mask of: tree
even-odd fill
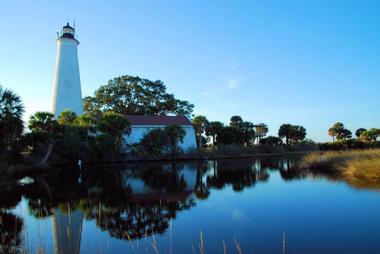
[[[194,128],[197,137],[198,143],[198,147],[202,148],[202,136],[205,132],[209,124],[209,122],[206,117],[201,115],[196,115],[192,120],[192,124]]]
[[[372,141],[376,141],[377,139],[380,135],[380,129],[374,128],[372,128],[368,130],[368,133],[372,140]]]
[[[22,119],[22,116],[24,112],[24,107],[19,96],[14,93],[10,90],[4,89],[0,86],[0,152],[4,151],[4,149],[11,150],[11,146],[13,146],[15,142],[21,135],[24,127]]]
[[[153,129],[144,135],[139,144],[141,153],[150,155],[159,156],[163,153],[169,153],[174,156],[179,150],[179,143],[182,143],[186,133],[184,129],[180,126],[176,125],[169,125],[162,129],[160,128]]]
[[[57,122],[54,118],[54,114],[53,114],[49,112],[37,112],[31,116],[29,120],[28,128],[33,132],[36,131],[40,131],[44,132],[51,133],[55,130],[57,126]]]
[[[250,122],[244,121],[241,125],[241,129],[245,145],[250,145],[254,143],[255,135],[255,133],[254,124]]]
[[[89,134],[89,132],[95,133],[96,131],[96,124],[97,126],[96,118],[95,120],[92,116],[84,114],[84,115],[77,116],[74,121],[74,125],[79,127],[80,128],[85,132],[88,134]]]
[[[340,122],[338,122],[333,125],[333,126],[329,128],[328,133],[329,135],[333,137],[333,141],[335,141],[335,138],[339,141],[345,140],[352,137],[352,132],[345,128],[344,124]]]
[[[75,120],[77,116],[75,113],[75,112],[69,110],[65,110],[61,112],[57,120],[60,125],[73,125]]]
[[[260,142],[261,145],[268,145],[275,146],[282,145],[283,142],[282,141],[279,137],[271,136],[269,136],[265,138],[261,138],[259,142]]]
[[[296,143],[304,140],[306,136],[306,130],[305,128],[301,126],[296,125],[292,127],[294,128],[293,129],[291,139],[293,143]]]
[[[244,141],[244,136],[241,130],[241,129],[236,128],[232,127],[223,127],[220,131],[218,135],[216,140],[217,142],[217,144],[223,144],[228,145],[232,144],[239,145],[243,145],[245,140]]]
[[[338,133],[337,138],[338,141],[346,140],[351,138],[352,136],[352,134],[350,130],[343,128],[345,129],[343,129]]]
[[[371,135],[370,135],[369,131],[365,131],[361,132],[361,133],[359,137],[360,140],[365,143],[370,143],[372,139]]]
[[[230,127],[239,128],[241,128],[243,123],[243,120],[241,116],[240,116],[235,115],[231,117],[230,122]]]
[[[328,133],[333,138],[333,142],[334,142],[336,137],[339,133],[344,127],[343,123],[339,122],[338,122],[333,125],[333,126],[329,128]]]
[[[285,138],[285,142],[287,146],[288,145],[290,140],[292,136],[293,126],[289,124],[284,124],[282,125],[281,125],[278,132],[278,136],[282,139]]]
[[[51,143],[57,139],[57,135],[59,130],[57,121],[54,118],[54,114],[47,112],[37,112],[31,116],[28,123],[28,127],[31,132],[24,135],[23,140],[25,144],[24,145],[29,148],[32,153],[36,155],[43,152],[47,149],[46,145]]]
[[[366,131],[368,131],[364,128],[360,128],[356,130],[355,134],[357,138],[360,138],[361,134]]]
[[[218,121],[213,121],[209,123],[206,129],[206,134],[207,136],[211,136],[212,138],[213,145],[217,144],[216,143],[216,138],[219,133],[223,127],[223,123],[222,123]]]
[[[98,124],[98,128],[101,132],[109,134],[114,137],[120,137],[126,134],[129,134],[131,130],[130,129],[130,124],[126,116],[115,112],[109,111],[104,113],[103,114]]]
[[[125,75],[109,80],[107,85],[102,86],[97,90],[95,92],[94,96],[84,97],[84,110],[86,114],[93,115],[97,115],[101,112],[112,111],[126,115],[165,115],[172,114],[189,116],[192,113],[194,105],[187,101],[176,99],[173,94],[167,93],[165,84],[159,80],[153,81],[136,77]]]
[[[140,148],[143,154],[144,153],[151,155],[155,155],[156,156],[161,155],[166,144],[166,137],[165,132],[163,129],[157,128],[158,129],[153,129],[146,133],[143,137],[140,142]]]
[[[106,134],[113,138],[114,142],[114,151],[119,152],[121,148],[122,144],[122,139],[123,135],[128,134],[129,134],[131,130],[130,128],[130,124],[126,116],[115,112],[110,111],[104,113],[98,123],[98,130],[102,132],[104,134]]]
[[[278,135],[280,138],[285,138],[285,142],[288,146],[290,144],[299,142],[305,139],[306,135],[306,129],[303,127],[298,125],[284,124],[282,125],[281,125],[279,130]]]
[[[268,128],[266,124],[262,123],[255,125],[255,131],[256,135],[257,143],[260,143],[260,140],[267,135],[268,131]]]
[[[183,139],[184,139],[186,133],[184,129],[180,126],[176,125],[167,125],[164,130],[167,142],[171,151],[172,156],[173,155],[177,153],[179,149],[179,143],[183,143]]]

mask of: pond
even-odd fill
[[[319,176],[300,172],[295,167],[296,161],[292,159],[272,159],[226,160],[184,163],[152,163],[97,165],[85,165],[81,171],[71,167],[53,169],[38,178],[24,178],[16,184],[2,184],[0,203],[0,252],[7,253],[162,253],[380,253],[380,192],[375,190],[355,189],[333,177]]]

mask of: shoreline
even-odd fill
[[[219,155],[208,155],[207,153],[201,154],[186,154],[182,157],[164,158],[135,158],[123,159],[111,161],[83,161],[83,164],[87,165],[104,164],[112,164],[135,163],[179,162],[193,161],[194,162],[196,161],[203,162],[211,160],[231,160],[246,159],[280,157],[294,156],[296,157],[305,155],[311,152],[309,151],[295,151],[293,152],[263,153],[246,154],[226,155],[227,154]],[[50,164],[48,163],[43,167],[33,167],[21,165],[15,165],[11,166],[7,169],[2,170],[3,172],[4,180],[17,179],[28,176],[38,176],[52,170],[56,167],[62,167],[67,166],[72,167],[79,166],[75,163],[54,163]]]

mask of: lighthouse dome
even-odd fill
[[[69,23],[66,23],[68,24],[63,27],[61,37],[73,38],[74,40],[75,36],[75,29],[72,27],[71,27]]]

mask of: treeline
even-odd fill
[[[145,135],[139,144],[129,145],[125,143],[124,136],[131,133],[131,129],[126,115],[184,115],[188,117],[192,115],[194,105],[167,92],[166,87],[160,80],[154,81],[131,76],[121,76],[111,80],[105,85],[96,90],[94,94],[83,99],[84,115],[78,116],[68,110],[56,117],[48,112],[38,112],[31,116],[27,124],[27,130],[22,119],[24,107],[19,96],[7,89],[0,87],[0,164],[6,161],[12,162],[25,159],[29,155],[42,160],[47,157],[52,161],[79,160],[117,160],[126,156],[145,158],[149,157],[160,158],[164,156],[174,156],[182,153],[179,145],[183,140],[186,133],[180,126],[170,126],[160,129],[153,129]],[[228,146],[239,147],[241,153],[246,151],[261,152],[316,149],[317,145],[310,140],[306,139],[306,129],[301,125],[284,124],[280,126],[277,136],[267,136],[269,128],[266,124],[262,123],[257,124],[247,121],[236,115],[231,117],[230,122],[226,125],[219,121],[209,121],[205,116],[199,115],[192,118],[198,147],[211,147],[214,152],[224,150]],[[330,149],[370,147],[378,145],[379,129],[360,129],[356,131],[357,138],[353,139],[350,131],[345,128],[343,124],[337,123],[329,131],[335,142],[320,144],[320,149]]]
[[[264,123],[254,124],[248,121],[244,121],[241,116],[231,116],[229,125],[225,126],[222,122],[216,121],[209,121],[205,116],[200,115],[193,117],[192,122],[196,134],[198,147],[225,145],[238,145],[247,147],[257,145],[263,145],[278,146],[285,145],[290,146],[296,144],[305,140],[306,136],[306,130],[304,127],[297,125],[285,124],[281,125],[278,131],[278,136],[266,136],[269,130],[268,126]]]
[[[192,114],[194,105],[186,101],[178,99],[166,91],[166,86],[160,81],[155,81],[129,76],[122,76],[110,80],[107,85],[101,86],[93,95],[84,98],[84,115],[78,116],[70,111],[64,111],[57,117],[48,112],[38,112],[31,116],[27,124],[27,130],[22,119],[24,107],[19,96],[7,89],[0,88],[0,163],[22,161],[26,158],[37,163],[39,159],[47,158],[51,161],[102,160],[117,160],[126,155],[137,157],[151,157],[174,156],[182,152],[179,146],[185,136],[185,132],[180,126],[168,126],[162,129],[153,129],[145,135],[139,144],[130,145],[126,144],[123,135],[130,134],[131,129],[126,115],[183,115],[188,116]],[[244,120],[239,116],[232,116],[229,126],[217,121],[209,122],[205,116],[195,116],[192,121],[196,134],[198,147],[212,146],[216,148],[231,145],[244,147],[263,146],[291,146],[304,140],[306,136],[306,129],[301,126],[285,124],[280,127],[277,137],[272,136],[266,137],[269,127],[264,123],[256,124]]]
[[[360,128],[355,131],[355,137],[353,137],[352,132],[343,125],[345,124],[338,122],[331,126],[328,130],[328,135],[332,137],[333,141],[329,142],[321,143],[319,146],[321,150],[330,150],[353,149],[380,148],[380,142],[376,140],[380,137],[380,128],[369,128],[371,129]]]
[[[7,149],[2,150],[3,159],[18,161],[24,161],[21,156],[22,152],[27,153],[36,163],[40,158],[48,157],[50,162],[75,162],[79,160],[90,161],[115,161],[122,160],[129,156],[142,157],[159,157],[165,154],[174,156],[181,152],[179,145],[183,140],[185,133],[184,129],[179,126],[171,125],[161,129],[154,129],[148,132],[138,144],[128,145],[125,141],[125,135],[131,134],[130,123],[125,115],[111,111],[109,111],[92,116],[86,114],[78,116],[72,111],[66,110],[61,113],[56,120],[52,113],[48,112],[38,112],[31,116],[28,122],[29,132],[21,133],[12,140],[8,145]],[[48,148],[52,145],[52,149]]]

